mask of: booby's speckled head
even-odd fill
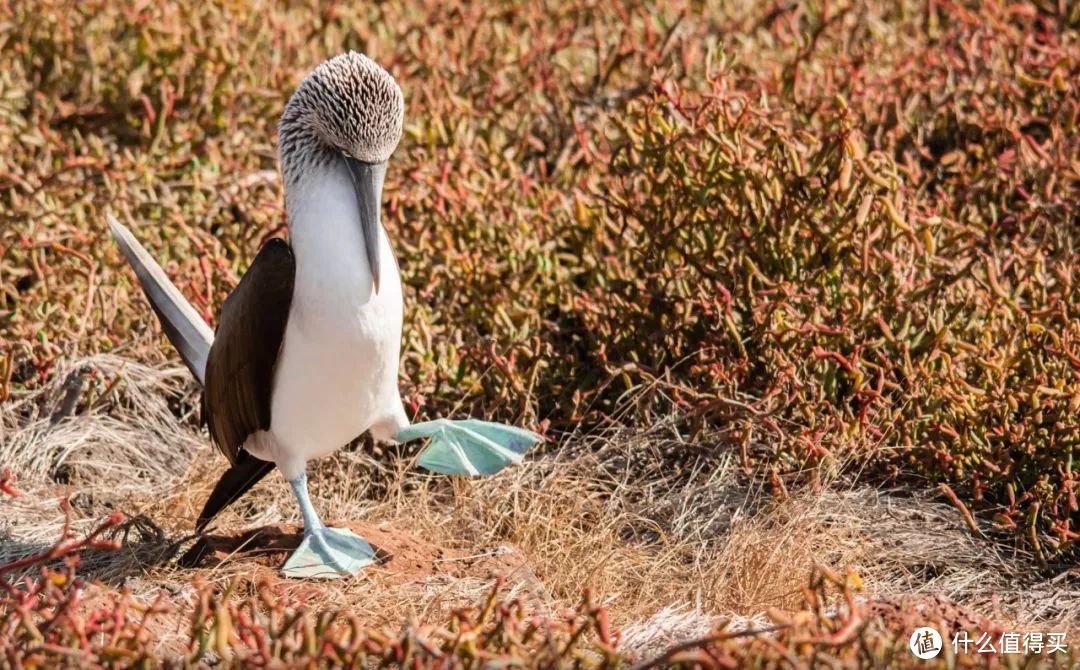
[[[391,75],[367,56],[356,52],[348,52],[325,61],[307,76],[290,99],[281,119],[279,136],[282,167],[287,180],[300,176],[297,172],[328,159],[335,153],[369,164],[384,164],[399,143],[402,133],[404,102],[401,90]]]
[[[401,139],[403,122],[404,102],[402,92],[391,75],[367,56],[354,52],[348,52],[327,60],[306,77],[287,104],[279,125],[279,152],[288,205],[291,191],[307,178],[325,177],[327,169],[347,170],[354,191],[365,250],[371,272],[374,292],[378,292],[380,272],[379,245],[381,194],[387,161]]]

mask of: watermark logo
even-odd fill
[[[1000,633],[996,637],[987,632],[977,634],[962,630],[953,635],[951,640],[952,652],[956,655],[979,654],[1009,655],[1018,654],[1044,655],[1067,654],[1069,646],[1064,632],[1027,632],[1023,633],[1013,632]],[[943,637],[934,627],[919,627],[909,637],[909,648],[915,657],[926,660],[936,658],[943,650]]]
[[[909,646],[913,654],[920,659],[931,659],[937,656],[942,650],[942,637],[936,629],[929,627],[920,627],[913,632],[909,640]]]

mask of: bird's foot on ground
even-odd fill
[[[305,534],[300,545],[284,564],[283,571],[285,576],[293,578],[338,578],[354,574],[366,566],[376,562],[376,553],[369,543],[361,537],[346,529],[322,527]]]
[[[525,452],[533,445],[542,440],[542,437],[530,431],[506,425],[470,419],[466,420],[437,419],[433,421],[410,425],[398,432],[394,439],[399,442],[406,442],[422,437],[430,437],[431,441],[419,456],[418,465],[436,473],[451,475],[492,475],[512,464],[520,463]]]

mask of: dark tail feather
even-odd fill
[[[215,486],[197,520],[195,531],[201,533],[209,522],[221,511],[231,504],[250,489],[274,468],[274,464],[254,457],[244,452],[240,452],[238,462],[225,471]]]
[[[242,451],[238,462],[224,473],[215,486],[198,518],[196,526],[197,532],[202,533],[208,523],[222,510],[235,501],[265,476],[274,467],[272,463],[255,458]],[[208,537],[202,536],[179,560],[179,566],[186,568],[196,568],[201,566],[205,558],[212,553],[212,545]]]

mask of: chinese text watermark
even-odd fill
[[[996,634],[959,631],[950,639],[953,655],[968,654],[1000,654],[1004,655],[1021,654],[1037,654],[1050,655],[1060,653],[1068,653],[1068,645],[1065,632],[1048,632],[1002,633]],[[915,630],[909,639],[909,646],[913,654],[920,659],[933,659],[943,650],[943,639],[939,632],[931,627],[920,627]]]

